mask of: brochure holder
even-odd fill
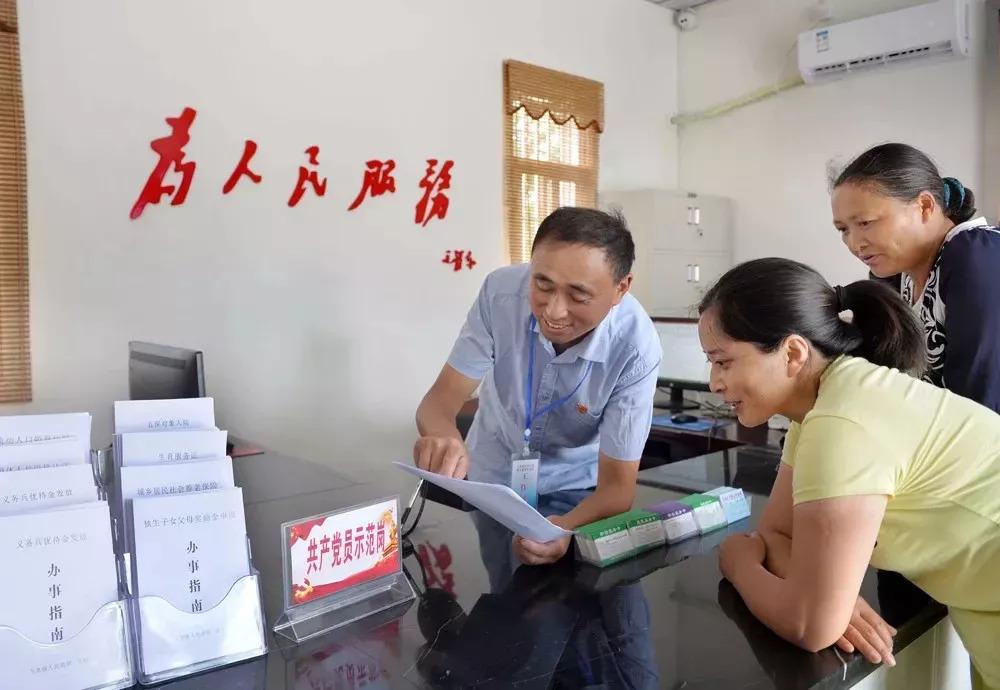
[[[106,488],[112,510],[116,548],[122,562],[128,593],[128,612],[131,622],[131,641],[136,678],[140,684],[150,685],[217,668],[265,655],[267,651],[266,628],[258,573],[253,565],[248,539],[247,546],[248,575],[235,581],[225,597],[212,608],[196,613],[180,610],[159,596],[136,596],[132,573],[133,534],[129,526],[129,510],[120,490],[121,467],[120,438],[115,436]]]
[[[267,654],[264,618],[261,605],[258,575],[254,573],[236,581],[222,601],[211,609],[197,613],[181,611],[162,598],[153,596],[136,597],[131,600],[138,681],[144,686],[236,663]]]
[[[100,608],[86,626],[70,639],[52,644],[39,643],[29,639],[11,626],[0,626],[0,661],[4,669],[4,686],[24,690],[48,690],[52,688],[70,688],[82,690],[117,690],[130,687],[135,683],[128,630],[127,606],[125,601],[112,601]]]
[[[135,683],[134,660],[132,652],[127,596],[117,601],[112,601],[99,608],[84,628],[69,639],[53,643],[33,641],[12,625],[0,625],[0,664],[4,669],[4,685],[21,690],[46,690],[57,687],[78,690],[115,690],[132,687]],[[91,450],[91,462],[99,498],[105,498],[105,483],[102,479],[101,468],[107,466],[107,452]],[[119,590],[125,591],[120,562],[118,560]],[[115,525],[112,519],[113,539],[115,536]]]

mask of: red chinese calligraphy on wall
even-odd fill
[[[453,271],[461,271],[463,267],[463,261],[466,268],[470,270],[474,268],[478,262],[473,258],[471,250],[456,250],[447,250],[441,263],[453,265]]]
[[[150,146],[160,158],[146,182],[130,212],[130,218],[134,220],[141,216],[147,204],[158,204],[164,195],[172,195],[171,205],[180,205],[184,203],[196,169],[196,162],[185,160],[184,146],[190,141],[189,131],[197,114],[193,108],[185,107],[179,117],[166,117],[166,123],[171,127],[171,133],[166,137],[152,141]],[[179,187],[163,184],[163,180],[172,165],[173,172],[181,175]]]
[[[347,210],[352,211],[362,204],[367,196],[376,197],[388,193],[396,193],[395,178],[391,175],[396,165],[394,160],[389,159],[385,161],[373,160],[367,161],[363,179],[362,187],[358,194]]]
[[[423,196],[416,206],[415,222],[424,228],[431,219],[436,217],[442,219],[446,217],[449,205],[449,198],[443,191],[450,188],[453,160],[446,160],[440,171],[435,174],[436,167],[438,163],[437,159],[428,159],[425,174],[418,186],[424,190]]]
[[[320,197],[325,196],[327,185],[327,180],[325,177],[320,181],[317,171],[308,169],[300,165],[297,184],[288,201],[288,207],[294,207],[298,204],[305,192],[306,188],[305,186],[306,182],[310,183],[315,194]],[[318,156],[321,149],[317,146],[311,146],[304,151],[308,157],[308,164],[312,166],[319,166]]]
[[[257,150],[257,143],[252,140],[246,140],[242,156],[238,164],[226,182],[223,187],[223,195],[228,194],[235,186],[241,177],[245,175],[255,184],[261,183],[262,176],[252,171],[249,166],[250,161]]]
[[[130,219],[135,220],[142,216],[148,204],[158,205],[165,196],[170,198],[170,206],[183,205],[193,185],[197,164],[194,160],[187,160],[185,148],[191,139],[191,131],[198,114],[197,109],[185,106],[179,115],[164,118],[170,129],[169,135],[151,141],[150,147],[159,157],[130,211]],[[454,161],[450,159],[427,158],[425,172],[417,184],[421,195],[414,208],[414,223],[425,228],[434,219],[445,220],[449,210]],[[397,193],[395,172],[397,165],[395,158],[366,160],[361,187],[346,210],[355,211],[369,199]],[[299,166],[297,180],[286,203],[290,208],[296,207],[310,189],[317,198],[326,196],[328,179],[319,172],[320,145],[313,145],[305,149],[307,163]],[[259,147],[255,139],[246,139],[240,159],[222,186],[222,195],[228,195],[247,177],[254,186],[260,184],[265,176],[251,165]],[[477,263],[469,249],[457,250],[446,251],[441,263],[450,264],[455,272],[474,268]],[[345,558],[356,557],[356,544],[346,534],[342,547]],[[381,534],[376,538],[385,539]]]

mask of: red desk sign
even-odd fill
[[[398,499],[379,499],[378,501],[283,524],[285,579],[285,605],[287,609],[328,597],[400,572],[402,567],[398,523]]]

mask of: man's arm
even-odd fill
[[[639,462],[618,460],[601,453],[599,457],[598,479],[596,490],[573,509],[564,515],[549,518],[551,522],[568,530],[574,530],[578,527],[629,510],[634,499]],[[542,543],[515,536],[513,541],[515,553],[523,563],[537,565],[554,562],[562,558],[568,550],[572,540],[572,534],[551,542]]]
[[[619,460],[599,453],[597,486],[594,492],[569,512],[553,521],[566,529],[574,529],[603,518],[619,514],[631,508],[635,494],[636,481],[639,469],[639,461]]]
[[[490,292],[491,277],[487,275],[476,301],[470,309],[465,322],[447,360],[436,380],[422,400],[416,412],[416,422],[419,434],[414,446],[414,462],[420,468],[454,478],[464,478],[468,472],[469,460],[466,448],[456,424],[456,417],[465,401],[470,397],[479,382],[494,365],[494,352]]]
[[[414,462],[420,468],[449,477],[464,478],[468,472],[469,460],[466,448],[456,424],[456,418],[462,406],[478,386],[478,381],[461,374],[449,364],[445,364],[434,383],[422,400],[416,412],[416,420],[419,436],[414,446]]]

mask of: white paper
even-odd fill
[[[202,461],[175,463],[167,465],[144,465],[121,468],[120,490],[122,498],[128,500],[132,499],[228,489],[235,488],[231,458],[226,457]]]
[[[135,432],[121,434],[119,442],[123,466],[146,465],[225,457],[226,453],[227,431],[215,429],[200,429],[185,431],[157,431],[142,433]]]
[[[67,641],[81,631],[101,607],[118,598],[117,582],[108,506],[102,501],[70,507],[61,507],[53,510],[0,517],[0,557],[4,566],[0,569],[0,625],[9,625],[36,642],[48,644]]]
[[[91,416],[87,413],[67,413],[0,417],[0,471],[13,471],[85,463],[90,460],[91,440]]]
[[[185,399],[161,400],[115,401],[114,408],[115,433],[120,434],[132,432],[173,431],[215,428],[214,405],[214,398],[183,398]]]
[[[403,470],[452,492],[505,526],[513,532],[528,539],[544,543],[561,538],[572,533],[557,526],[541,515],[510,488],[503,485],[453,479],[422,470],[410,464],[399,462],[393,463]]]
[[[83,459],[81,442],[53,442],[46,444],[35,444],[18,447],[0,447],[0,472],[19,471],[86,464],[87,460]]]
[[[0,515],[5,515],[46,509],[57,506],[97,501],[97,492],[90,464],[76,464],[60,467],[0,473]]]
[[[216,606],[225,596],[236,581],[249,574],[249,568],[242,489],[234,489],[148,498],[132,499],[134,560],[138,596],[159,596],[181,611],[199,613]]]

